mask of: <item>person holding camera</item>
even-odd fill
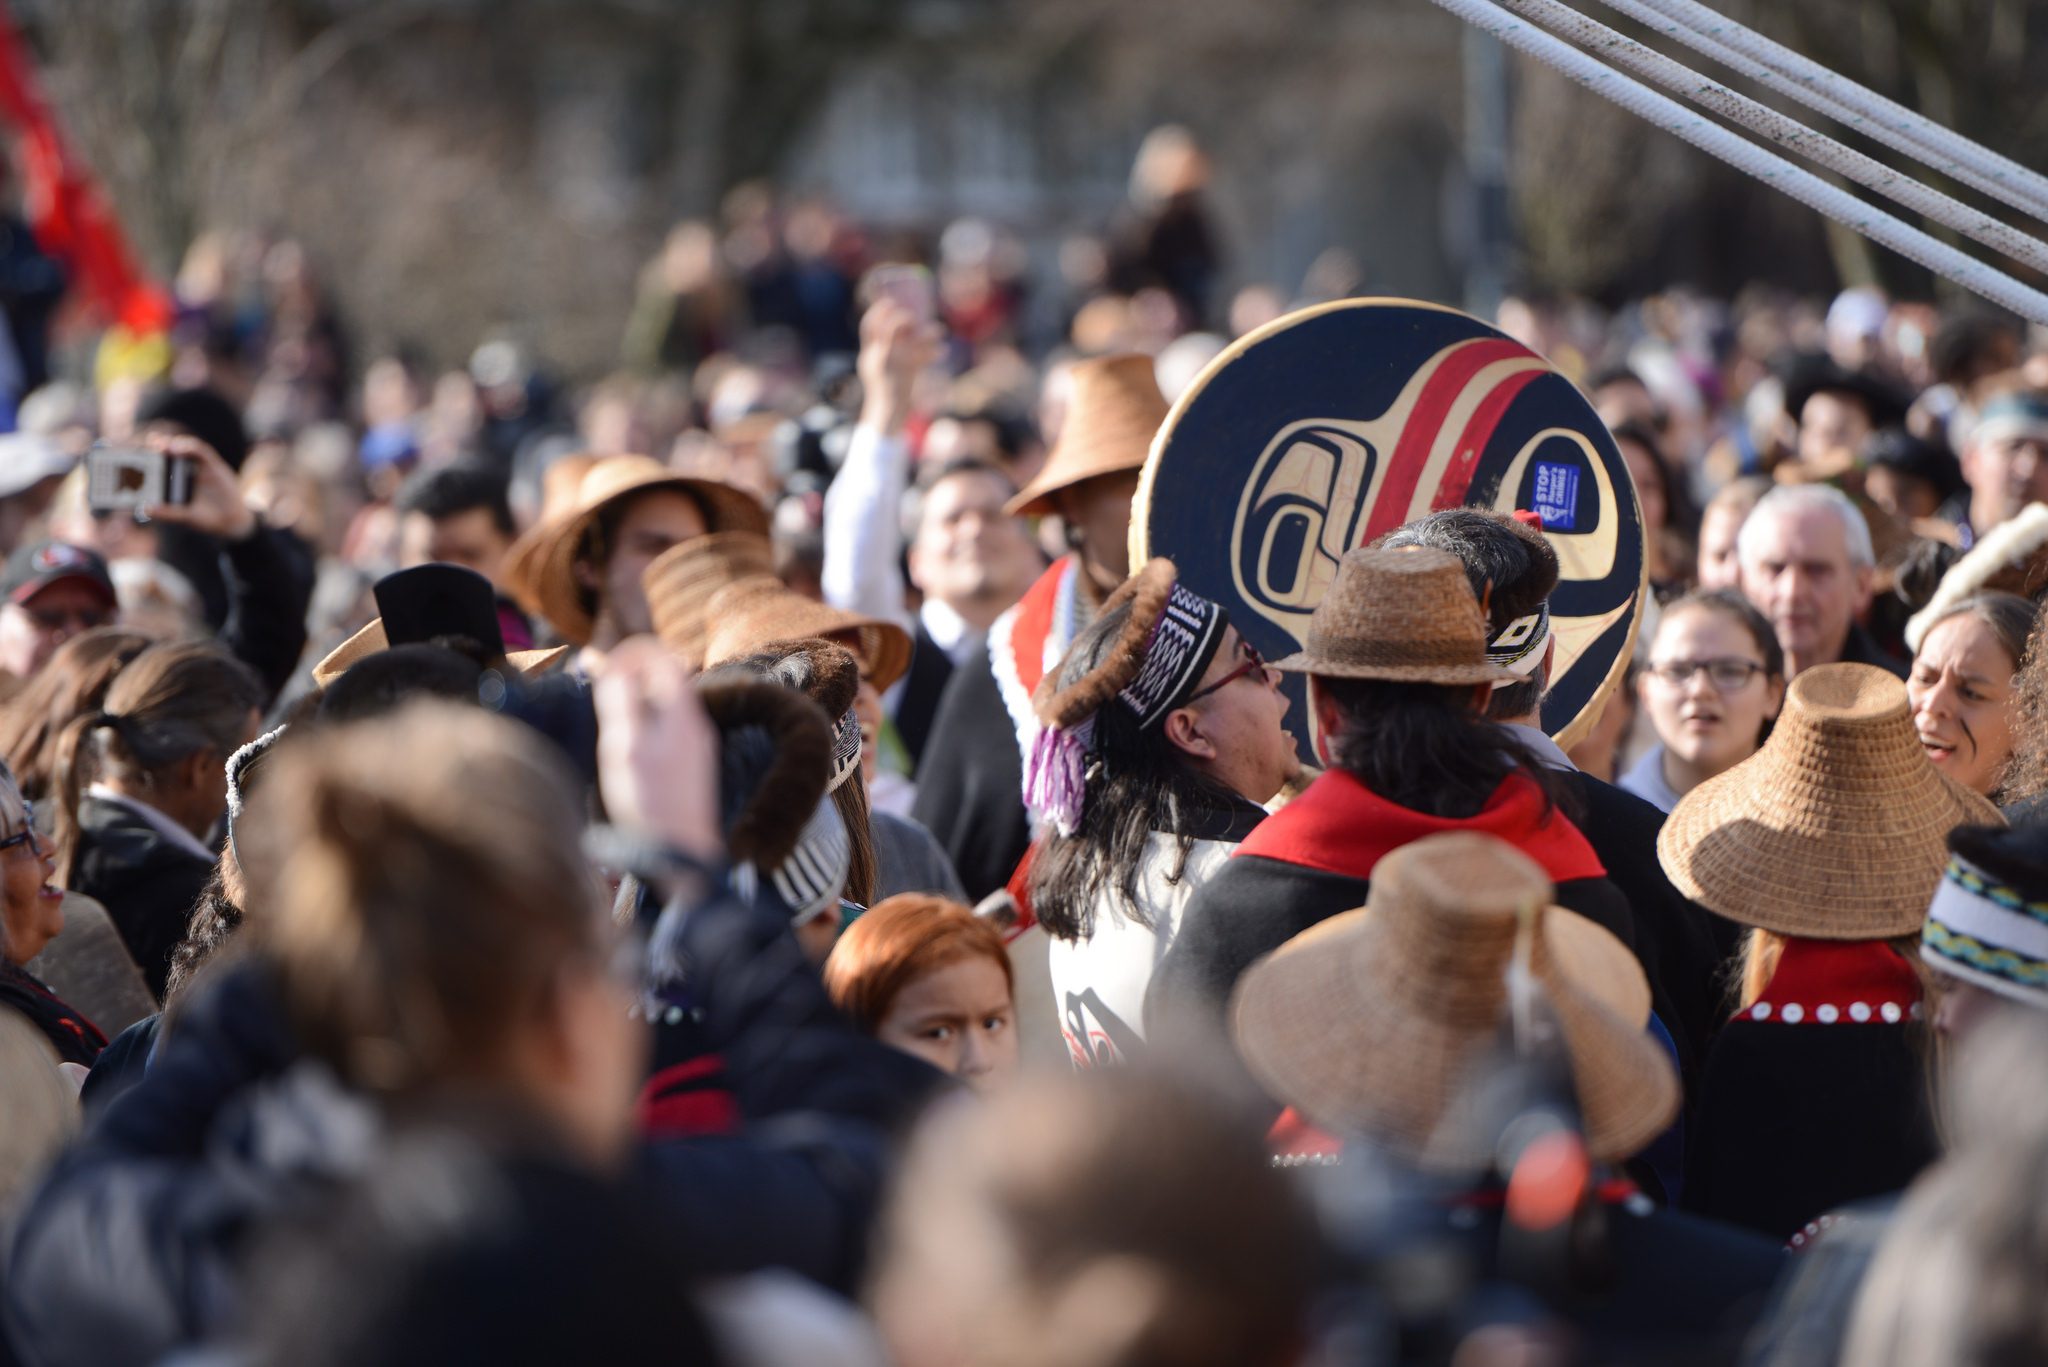
[[[296,670],[307,639],[306,621],[312,582],[293,534],[268,527],[243,495],[234,466],[213,443],[180,430],[168,417],[153,422],[142,446],[94,448],[87,460],[93,514],[130,516],[151,532],[140,550],[185,577],[206,607],[201,625],[213,627],[217,643],[252,670],[262,684],[264,707],[276,698]],[[119,619],[119,600],[105,560],[87,546],[55,541],[20,553],[22,578],[11,560],[4,582],[11,609],[0,613],[0,667],[22,681],[32,676],[71,635]],[[223,604],[216,615],[200,568],[216,569]],[[47,592],[60,580],[71,586],[61,595]]]

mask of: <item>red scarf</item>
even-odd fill
[[[1492,835],[1517,847],[1543,867],[1553,883],[1603,876],[1606,870],[1586,838],[1561,812],[1545,811],[1543,795],[1534,782],[1519,774],[1509,776],[1477,814],[1468,818],[1438,817],[1397,805],[1374,794],[1354,776],[1333,768],[1314,781],[1302,794],[1259,825],[1232,856],[1254,855],[1368,881],[1379,860],[1391,851],[1433,834],[1468,831]]]
[[[1736,1013],[1733,1020],[1809,1025],[1902,1024],[1921,1015],[1921,982],[1913,966],[1885,941],[1828,941],[1785,936],[1782,954],[1758,1002]]]
[[[1035,691],[1045,672],[1044,652],[1047,640],[1054,627],[1061,582],[1072,557],[1064,555],[1054,562],[1019,600],[1010,636],[1011,660],[1018,680],[1027,692]]]

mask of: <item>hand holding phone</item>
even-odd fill
[[[142,447],[111,445],[103,442],[95,444],[87,454],[87,505],[93,513],[135,512],[165,505],[182,505],[190,501],[193,484],[193,462],[188,458],[173,456],[164,451]]]

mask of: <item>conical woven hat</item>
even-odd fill
[[[548,619],[566,640],[578,645],[587,644],[596,625],[583,603],[574,574],[574,564],[586,533],[608,505],[628,496],[656,488],[670,488],[693,496],[705,512],[707,531],[750,531],[765,535],[768,529],[767,513],[750,493],[719,481],[678,475],[650,456],[618,455],[594,461],[583,473],[573,498],[564,511],[533,526],[509,549],[504,574],[505,588],[529,610]]]
[[[1676,888],[1702,905],[1737,922],[1782,934],[1832,940],[1877,939],[1916,933],[1947,861],[1946,836],[1959,824],[2005,824],[1992,803],[1949,779],[1928,761],[1914,731],[1904,683],[1873,665],[1837,664],[1810,668],[1793,679],[1772,735],[1755,755],[1686,794],[1666,819],[1658,841],[1659,860]]]
[[[1452,685],[1520,681],[1516,675],[1486,662],[1487,625],[1460,560],[1436,548],[1360,548],[1344,554],[1329,592],[1311,615],[1302,650],[1273,663],[1278,669],[1324,676]]]
[[[1039,474],[1005,506],[1011,515],[1037,515],[1057,511],[1051,494],[1099,476],[1142,469],[1152,442],[1170,409],[1159,388],[1152,358],[1130,353],[1077,363],[1072,367],[1073,396],[1059,437]]]
[[[758,576],[731,584],[714,594],[705,608],[707,631],[703,664],[710,666],[743,656],[774,642],[852,636],[871,684],[883,692],[907,672],[913,644],[907,632],[896,624],[842,610],[793,592],[772,576]]]
[[[722,588],[745,579],[773,575],[773,549],[769,538],[752,531],[714,532],[673,547],[650,563],[642,578],[656,635],[676,654],[695,666],[702,664],[708,633],[707,609],[712,597]]]
[[[1489,1161],[1484,1139],[1458,1125],[1458,1103],[1499,1037],[1508,1007],[1507,976],[1524,912],[1538,918],[1530,965],[1560,1027],[1591,1154],[1605,1161],[1630,1156],[1661,1132],[1677,1112],[1680,1097],[1675,1071],[1647,1032],[1651,991],[1629,948],[1597,924],[1549,903],[1553,890],[1539,865],[1504,841],[1474,833],[1451,833],[1418,840],[1384,857],[1374,870],[1368,905],[1305,932],[1247,971],[1236,992],[1233,1017],[1238,1049],[1260,1084],[1324,1128],[1370,1133],[1433,1169],[1473,1170]]]

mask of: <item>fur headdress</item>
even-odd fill
[[[1079,827],[1096,715],[1113,700],[1131,710],[1141,728],[1153,726],[1189,696],[1212,662],[1230,623],[1223,607],[1180,584],[1174,563],[1162,557],[1153,559],[1109,596],[1098,614],[1098,621],[1128,604],[1130,613],[1099,663],[1062,685],[1069,673],[1068,659],[1044,676],[1033,696],[1034,713],[1041,727],[1025,766],[1024,797],[1028,805],[1047,814],[1061,834],[1072,835]],[[1086,648],[1093,640],[1084,633],[1075,648]]]
[[[834,765],[828,791],[836,791],[858,768],[860,757],[860,724],[852,708],[860,686],[860,663],[848,648],[822,639],[765,642],[758,651],[713,667],[700,678],[705,685],[731,680],[766,679],[808,696],[834,723]]]
[[[779,683],[714,682],[701,688],[703,703],[721,733],[721,815],[736,888],[749,901],[763,895],[757,880],[766,879],[797,922],[838,901],[851,862],[850,839],[832,804],[824,801],[833,767],[832,730],[816,703]]]
[[[1906,643],[1916,654],[1926,633],[1952,606],[1979,591],[2003,590],[2034,598],[2048,580],[2048,504],[2034,503],[1988,533],[1946,572],[1929,602],[1908,621],[1905,631]]]

